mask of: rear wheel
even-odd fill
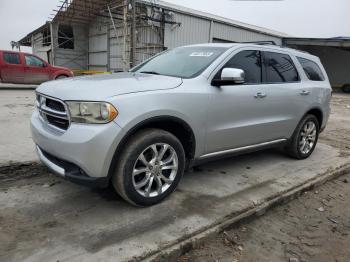
[[[313,152],[315,148],[318,141],[320,126],[319,128],[319,123],[317,119],[314,115],[306,115],[299,124],[286,148],[286,149],[290,156],[297,159],[305,159],[309,157]]]
[[[172,193],[176,188],[183,175],[185,166],[185,155],[183,147],[181,143],[175,136],[168,132],[156,129],[147,129],[138,133],[130,140],[122,154],[112,179],[112,183],[115,189],[125,200],[134,205],[141,206],[149,206],[159,203]]]

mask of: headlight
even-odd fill
[[[67,103],[70,113],[71,121],[76,123],[99,124],[103,124],[108,123],[112,121],[117,117],[118,113],[117,109],[112,105],[108,103],[104,102],[85,102],[69,101]]]

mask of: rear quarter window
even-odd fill
[[[297,57],[298,60],[302,66],[309,80],[316,81],[324,81],[325,79],[325,77],[320,67],[314,62],[308,59]]]
[[[6,63],[11,64],[20,64],[20,59],[19,54],[13,53],[3,53],[3,58]]]

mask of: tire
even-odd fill
[[[343,92],[346,93],[350,93],[350,85],[344,85],[342,88]]]
[[[57,77],[56,78],[55,80],[65,79],[68,78],[68,77],[64,75],[61,75]]]
[[[301,160],[305,159],[311,156],[317,144],[319,136],[320,130],[320,125],[317,118],[313,115],[306,115],[301,121],[295,131],[286,148],[287,153],[292,157],[296,159]],[[310,128],[309,131],[307,131],[308,127]],[[313,126],[312,131],[310,130]],[[303,146],[305,146],[304,148],[303,150]]]
[[[138,206],[150,206],[161,202],[173,192],[177,187],[183,175],[185,166],[185,153],[182,144],[175,136],[168,132],[157,129],[145,129],[135,134],[127,144],[116,166],[115,172],[112,177],[112,184],[114,188],[121,197],[133,205]],[[158,163],[154,162],[156,156],[155,151],[158,151]],[[163,166],[169,168],[164,170],[160,167]],[[133,175],[134,170],[140,171]],[[164,155],[161,157],[164,148]],[[144,158],[142,162],[142,154]]]

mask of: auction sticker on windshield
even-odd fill
[[[210,57],[215,53],[211,52],[194,52],[189,55],[192,57]]]

